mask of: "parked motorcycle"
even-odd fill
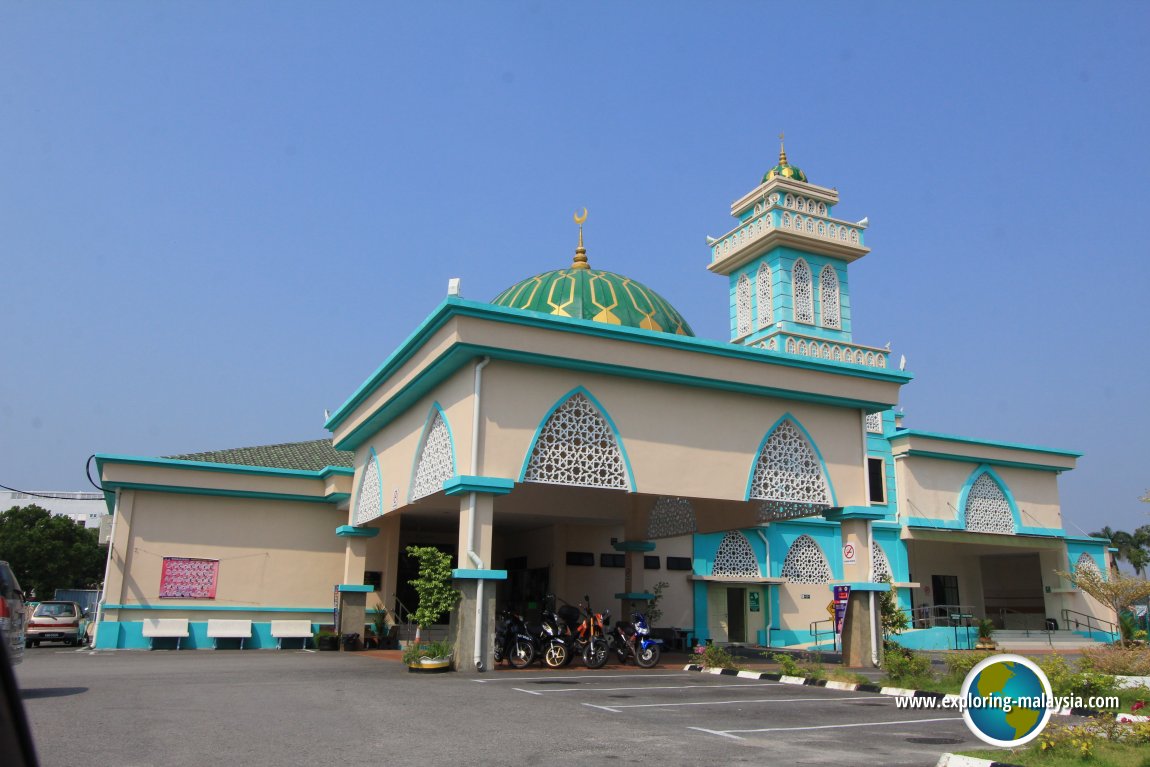
[[[610,648],[607,639],[605,627],[610,624],[610,611],[594,612],[590,605],[589,597],[585,595],[584,602],[576,609],[571,607],[564,616],[564,610],[561,608],[559,615],[573,627],[573,649],[580,653],[587,668],[597,669],[606,664]],[[570,608],[569,604],[564,608]]]
[[[510,610],[504,610],[499,613],[494,643],[494,661],[499,663],[506,659],[513,668],[526,668],[535,658],[535,644],[527,629],[522,617]]]
[[[572,633],[566,624],[553,609],[548,609],[549,604],[553,605],[554,596],[548,595],[545,599],[539,626],[530,631],[535,638],[535,652],[545,666],[555,669],[568,665],[574,657]]]
[[[640,668],[651,668],[658,664],[661,654],[662,639],[651,639],[649,625],[645,616],[638,611],[631,614],[632,622],[628,624],[622,621],[617,622],[613,630],[608,637],[609,646],[618,656],[620,663],[625,664],[629,658],[633,657]]]

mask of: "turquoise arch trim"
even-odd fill
[[[364,469],[359,482],[357,489],[355,502],[352,506],[351,513],[352,520],[358,524],[358,510],[363,490],[363,485],[366,478],[368,467],[374,464],[376,471],[380,478],[380,490],[378,498],[378,514],[375,515],[364,521],[377,518],[383,514],[383,494],[382,473],[378,456],[374,448],[372,446],[364,463]]]
[[[1088,542],[1081,540],[1066,540],[1069,569],[1072,571],[1076,570],[1078,559],[1084,554],[1088,555],[1095,563],[1104,579],[1109,580],[1109,568],[1106,562],[1106,550],[1109,544],[1104,539],[1096,542]]]
[[[825,462],[817,445],[801,422],[788,411],[781,416],[767,431],[753,457],[748,475],[745,492],[744,499],[748,501],[755,500],[750,497],[755,471],[763,451],[769,439],[784,421],[790,421],[799,431],[813,451],[819,463],[823,479],[827,486],[830,497],[830,507],[838,507],[837,498],[833,484],[830,479]]]
[[[442,419],[448,432],[451,458],[452,475],[456,474],[457,468],[456,451],[454,437],[450,422],[439,402],[435,401],[431,406],[422,431],[412,463],[408,489],[408,502],[412,500],[411,495],[414,491],[415,479],[419,464],[426,446],[426,441],[432,424],[437,413]]]
[[[978,478],[984,474],[989,475],[1002,492],[1008,503],[1013,519],[1014,532],[1018,531],[1023,527],[1019,510],[1015,500],[1008,486],[988,464],[983,464],[973,471],[962,488],[959,495],[958,512],[956,519],[960,529],[966,530],[966,505],[970,489]]]
[[[575,395],[581,393],[592,403],[599,413],[606,421],[613,434],[615,443],[621,454],[625,465],[630,492],[637,492],[637,487],[628,455],[620,433],[609,413],[587,388],[581,385],[574,388],[559,398],[547,412],[536,429],[525,456],[518,479],[519,482],[524,482],[531,456],[544,428],[550,420],[557,409]]]

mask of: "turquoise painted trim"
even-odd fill
[[[828,521],[839,522],[850,520],[880,520],[890,516],[887,511],[877,507],[850,506],[837,509],[833,509],[827,512],[823,515]]]
[[[103,463],[114,463],[215,472],[280,477],[312,479],[323,479],[333,474],[341,474],[348,470],[343,467],[330,467],[317,471],[285,469],[232,464],[192,461],[176,459],[134,456],[117,454],[96,454],[97,467],[102,477]],[[109,482],[102,482],[106,487]]]
[[[1053,467],[1048,465],[996,459],[987,459],[983,457],[964,456],[925,450],[911,449],[903,455],[972,464],[989,465],[1011,468],[1017,468],[1058,473],[1069,470],[1063,467]]]
[[[330,505],[338,502],[330,496],[312,496],[295,494],[249,491],[227,489],[190,487],[131,482],[104,482],[103,486],[121,489],[192,495],[285,501],[326,504]]]
[[[588,320],[561,317],[448,297],[388,358],[327,421],[324,427],[333,432],[438,330],[456,316],[474,317],[493,321],[632,342],[729,358],[745,359],[853,377],[887,381],[902,384],[914,379],[912,374],[887,368],[849,368],[833,362],[804,358],[717,341],[628,327],[608,326]],[[475,356],[490,356],[494,359],[520,359],[540,364],[586,370],[627,371],[623,375],[651,380],[679,380],[687,385],[700,385],[691,381],[705,381],[708,387],[738,390],[721,382],[620,366],[602,365],[560,357],[548,357],[517,354],[494,347],[460,344],[448,352],[448,357],[455,356],[438,374],[444,378]],[[340,449],[354,449],[366,439],[360,432],[377,431],[381,426],[374,415],[335,445]],[[408,403],[415,396],[422,397],[442,378],[428,381],[426,369],[395,397],[405,396]],[[890,403],[859,403],[860,406],[889,407]],[[814,395],[808,401],[836,399]],[[748,389],[768,391],[771,387],[744,387]]]
[[[625,552],[631,551],[636,552],[647,552],[656,550],[656,543],[652,541],[618,541],[613,544],[613,547],[616,551]]]
[[[653,594],[645,592],[627,592],[623,593],[618,593],[614,594],[614,598],[622,600],[647,601],[651,601],[657,598]]]
[[[328,606],[319,608],[305,607],[207,605],[193,604],[166,604],[160,605],[138,604],[106,604],[103,609],[110,610],[142,610],[175,611],[179,610],[190,611],[221,612],[279,612],[320,613],[332,613],[334,607]]]
[[[965,532],[964,528],[957,521],[920,517],[903,517],[907,527],[948,530],[960,531]]]
[[[965,530],[967,526],[966,521],[966,508],[969,492],[975,481],[983,475],[988,475],[996,484],[1006,499],[1013,518],[1013,526],[1015,533],[1022,527],[1021,516],[1016,502],[1012,493],[1007,485],[989,465],[982,465],[971,473],[960,492],[958,500],[958,516],[957,520],[961,528]]]
[[[105,621],[100,623],[97,635],[96,649],[107,650],[117,649],[132,650],[147,650],[152,642],[142,635],[142,621]],[[252,636],[244,640],[243,651],[275,649],[278,641],[271,635],[271,622],[252,622]],[[189,636],[180,640],[179,647],[183,650],[211,649],[214,641],[207,636],[208,623],[204,621],[188,621]],[[156,649],[175,649],[177,645],[175,638],[156,638],[153,643]],[[238,649],[238,639],[226,644],[221,640],[220,651],[227,651],[223,648]],[[331,625],[311,621],[311,628],[314,633],[320,625]],[[293,638],[290,648],[298,650],[299,646]]]
[[[901,634],[889,636],[889,639],[908,649],[923,651],[959,649],[955,646],[956,629],[952,627],[935,627],[936,628],[910,630]],[[957,628],[957,635],[962,648],[973,647],[977,640],[977,626]],[[967,635],[965,641],[962,637],[964,630]]]
[[[1015,534],[1019,535],[1041,537],[1049,537],[1062,539],[1066,538],[1065,530],[1061,528],[1050,528],[1030,526],[1019,527]]]
[[[960,443],[1023,450],[1077,458],[1082,457],[1083,453],[1067,450],[1017,443],[979,439],[962,436],[909,429],[904,428],[895,431],[891,438],[893,440],[903,437],[911,437],[916,436]]]
[[[352,508],[352,519],[359,518],[358,512],[362,501],[363,489],[369,468],[373,466],[379,479],[379,490],[375,505],[375,513],[366,518],[370,520],[383,516],[384,511],[383,486],[383,477],[379,459],[374,447],[370,447],[361,471],[355,498],[355,503]]]
[[[763,451],[770,437],[783,422],[789,420],[800,432],[814,452],[819,462],[824,480],[829,491],[831,507],[838,507],[836,492],[830,479],[826,464],[816,443],[801,422],[788,411],[783,414],[767,431],[753,457],[748,475],[744,498],[746,501],[757,500],[750,497],[755,471]]]
[[[498,477],[463,475],[456,475],[444,483],[445,495],[452,496],[464,495],[472,492],[490,495],[505,495],[511,493],[515,484],[514,480]]]
[[[555,411],[576,394],[582,394],[592,403],[599,413],[607,422],[614,436],[615,442],[623,458],[627,475],[630,493],[638,491],[629,458],[621,435],[608,411],[594,395],[583,386],[579,385],[569,391],[558,399],[548,411],[540,422],[526,452],[518,480],[524,482],[532,454],[544,427],[548,424]]]
[[[412,500],[411,496],[414,491],[415,481],[419,463],[425,450],[427,437],[436,414],[440,415],[448,432],[451,455],[451,464],[452,474],[455,474],[457,464],[454,438],[450,423],[444,411],[438,401],[434,401],[431,407],[423,428],[413,460],[409,481],[408,502]]]
[[[1109,543],[1109,539],[1095,536],[1074,536],[1068,535],[1064,537],[1069,541],[1085,543]]]
[[[343,525],[336,528],[336,535],[342,537],[349,537],[372,538],[380,534],[380,528],[370,528],[358,527],[350,525]]]
[[[351,494],[349,493],[331,493],[324,496],[325,499],[333,503],[339,504],[339,503],[350,500]]]
[[[327,478],[333,476],[343,476],[354,477],[354,468],[348,467],[341,467],[329,466],[319,472],[322,478]]]
[[[495,580],[506,580],[508,576],[507,570],[482,569],[452,569],[452,577],[456,579]]]
[[[853,581],[844,583],[830,584],[831,592],[835,585],[845,585],[850,587],[853,592],[887,592],[891,590],[890,583],[882,583]]]
[[[1109,567],[1106,561],[1107,558],[1105,552],[1108,542],[1088,539],[1089,540],[1068,540],[1066,543],[1068,562],[1071,572],[1076,569],[1078,560],[1082,554],[1086,554],[1092,559],[1105,580],[1109,580]]]
[[[342,593],[369,593],[375,590],[373,586],[360,584],[341,584],[337,586],[337,590]]]

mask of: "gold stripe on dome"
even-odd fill
[[[662,331],[662,326],[653,318],[658,308],[642,286],[635,283],[629,278],[624,278],[622,286],[627,293],[636,312],[644,316],[639,324],[640,328],[651,330]],[[646,309],[641,307],[640,296],[646,304]]]
[[[566,272],[560,272],[553,281],[550,289],[547,302],[552,308],[551,314],[568,317],[573,316],[566,310],[575,302],[575,290],[576,282],[574,276]],[[560,302],[556,300],[557,292],[563,290],[562,285],[566,285],[566,300]]]
[[[522,308],[530,306],[543,283],[542,277],[537,275],[519,284],[518,289],[512,297],[504,303],[506,305]],[[522,297],[524,293],[530,287],[530,291],[525,300]]]
[[[618,325],[622,324],[621,319],[611,311],[619,306],[618,298],[613,285],[610,280],[599,274],[591,274],[589,279],[590,299],[593,305],[601,311],[591,319],[604,323]],[[611,302],[607,304],[600,300],[598,288],[600,284],[605,285],[607,291],[610,295]]]

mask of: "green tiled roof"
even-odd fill
[[[308,471],[318,471],[330,466],[353,468],[354,452],[335,449],[330,440],[320,439],[309,441],[240,448],[169,456],[164,456],[169,459]]]

